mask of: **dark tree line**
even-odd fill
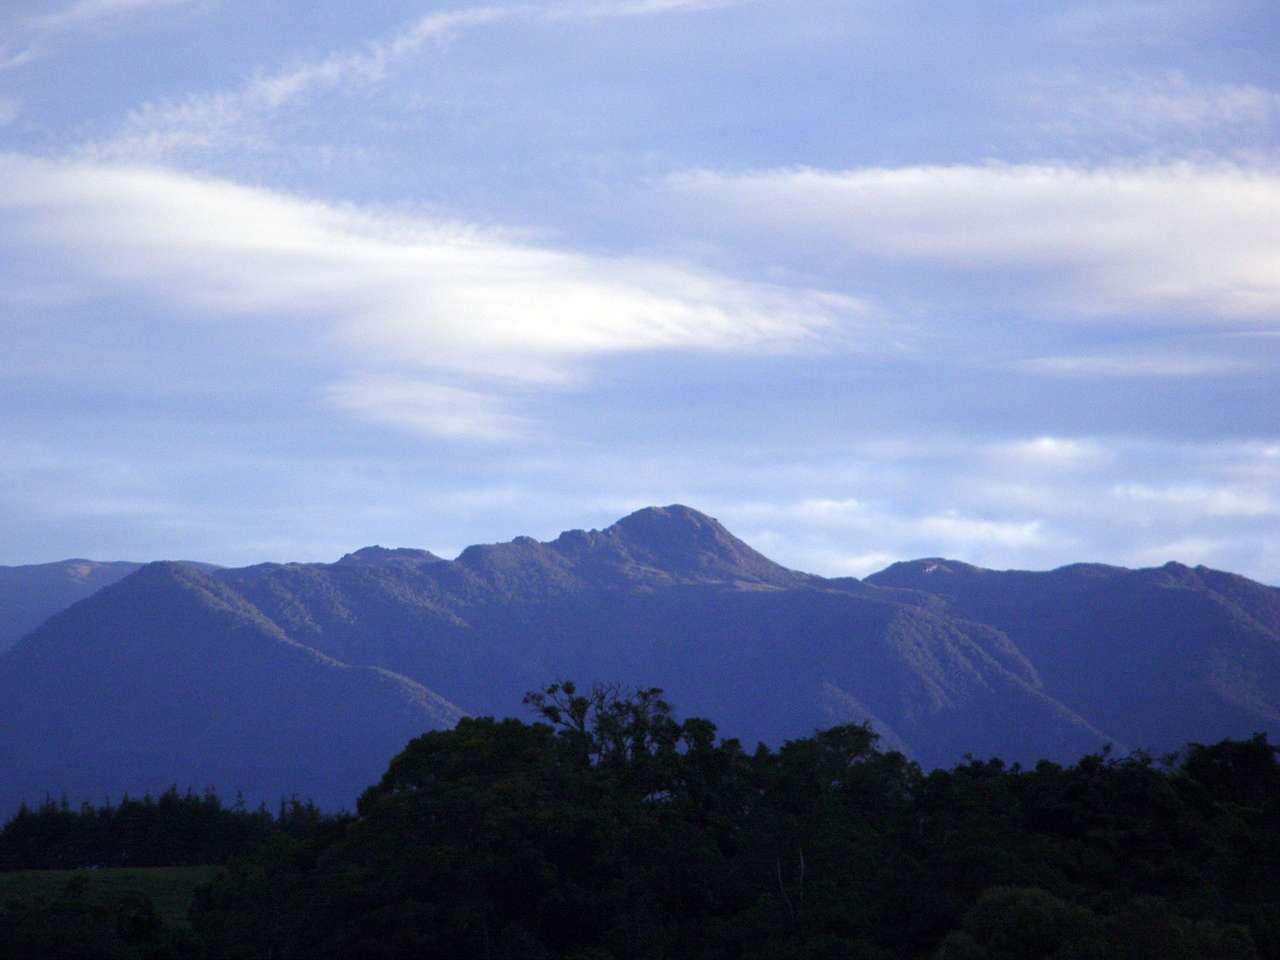
[[[218,957],[397,958],[405,957],[562,958],[567,960],[877,958],[1280,958],[1280,767],[1266,738],[1191,747],[1174,758],[1089,756],[1071,767],[1042,762],[1030,770],[980,760],[926,774],[900,754],[881,752],[866,726],[838,726],[772,750],[716,740],[714,725],[702,719],[677,721],[657,690],[581,692],[566,682],[528,698],[540,722],[475,718],[415,739],[360,801],[357,817],[324,824],[310,837],[278,837],[231,868],[200,896],[193,916],[199,938]]]
[[[157,797],[124,798],[117,804],[71,806],[66,800],[47,800],[35,807],[22,806],[0,831],[0,870],[198,865],[222,863],[263,841],[276,832],[306,833],[321,814],[311,803],[294,799],[282,802],[275,816],[263,806],[249,811],[240,801],[228,806],[212,791],[180,793],[175,786]]]
[[[274,829],[196,895],[190,938],[145,955],[221,958],[440,958],[596,960],[812,960],[999,960],[1280,959],[1280,763],[1265,737],[1190,747],[1173,757],[1092,755],[1069,767],[1043,762],[1028,770],[987,759],[927,773],[898,753],[879,751],[874,733],[864,726],[838,726],[773,750],[717,739],[714,725],[703,719],[678,720],[658,691],[580,690],[564,682],[527,698],[537,722],[477,718],[414,739],[360,799],[355,816],[306,817],[290,829]]]

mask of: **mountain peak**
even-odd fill
[[[793,585],[806,577],[773,562],[730,533],[718,520],[685,505],[673,504],[662,507],[647,507],[626,516],[602,532],[601,536],[622,550],[635,562],[672,573],[704,579],[751,581],[780,585]]]
[[[724,536],[733,537],[717,520],[692,508],[679,504],[673,504],[664,507],[654,506],[638,510],[617,521],[608,530],[618,531],[634,538],[655,539],[670,543],[685,540],[691,536],[701,538]]]
[[[426,550],[411,548],[388,548],[377,545],[371,545],[344,555],[337,563],[349,565],[359,564],[380,565],[391,563],[443,562],[441,558]]]
[[[940,585],[939,581],[948,581],[954,578],[979,576],[990,571],[962,562],[939,557],[932,557],[894,563],[885,569],[867,577],[865,582],[878,586],[920,589],[931,589]]]

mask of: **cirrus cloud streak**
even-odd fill
[[[750,283],[653,259],[604,257],[540,246],[494,231],[314,202],[276,192],[150,168],[61,163],[0,154],[1,247],[57,259],[60,278],[96,295],[148,296],[175,317],[243,317],[274,324],[303,343],[329,342],[334,360],[354,371],[480,377],[490,383],[568,383],[590,357],[634,351],[681,350],[772,352],[818,347],[861,309],[854,300],[821,292]],[[503,436],[515,424],[493,409],[477,419],[449,414],[461,405],[457,393],[392,390],[342,388],[330,396],[339,406],[389,422],[409,419],[419,431],[435,422],[444,435],[456,435],[470,425],[479,436]],[[434,418],[421,411],[433,403],[444,412]],[[14,280],[39,285],[41,279],[22,274]]]
[[[701,169],[671,176],[664,187],[682,207],[724,230],[770,236],[802,249],[819,249],[843,261],[894,262],[969,273],[982,281],[984,299],[1021,279],[1020,297],[1075,314],[1102,316],[1173,310],[1196,316],[1273,323],[1280,309],[1280,169],[1184,163],[1150,166],[970,165],[828,170],[801,168],[732,174]]]

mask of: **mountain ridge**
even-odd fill
[[[101,562],[82,558],[75,558],[51,563],[16,566],[0,566],[0,653],[10,648],[22,637],[59,611],[136,571],[142,564],[128,561]]]
[[[1172,749],[1187,741],[1280,728],[1280,590],[1219,571],[1174,565],[1137,571],[1078,563],[1047,572],[991,571],[938,557],[895,564],[865,579],[828,579],[787,569],[757,552],[710,517],[680,505],[638,510],[602,530],[570,530],[545,543],[526,537],[468,548],[452,561],[412,548],[364,547],[328,564],[276,564],[210,569],[187,564],[148,564],[49,619],[0,662],[0,728],[25,732],[0,739],[0,763],[24,771],[25,792],[37,789],[40,738],[82,759],[86,742],[142,736],[153,761],[146,783],[161,789],[199,771],[190,741],[200,744],[220,787],[270,802],[305,787],[331,806],[360,791],[360,771],[374,770],[411,734],[471,714],[519,714],[523,693],[564,677],[664,687],[683,713],[718,717],[727,736],[777,743],[838,722],[871,722],[892,746],[931,766],[948,765],[968,753],[1029,762],[1044,757],[1069,760],[1106,746]],[[82,777],[72,764],[60,767],[56,786],[69,792],[139,790],[90,757]],[[124,772],[149,773],[144,760],[109,752]],[[235,758],[254,730],[269,731],[252,757]],[[216,714],[222,701],[234,704],[238,725]],[[21,800],[11,785],[0,806]],[[41,689],[43,704],[23,693]]]

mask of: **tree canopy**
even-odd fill
[[[658,690],[580,689],[566,681],[528,696],[535,722],[473,718],[414,739],[360,799],[356,816],[320,825],[307,837],[281,836],[238,860],[200,897],[193,915],[196,933],[214,957],[450,957],[621,960],[625,958],[1000,958],[1279,957],[1280,912],[1272,881],[1280,872],[1280,767],[1266,738],[1189,747],[1177,758],[1091,756],[1069,767],[1044,762],[1029,770],[984,759],[927,774],[899,753],[881,751],[867,726],[838,726],[772,749],[716,739],[715,726],[705,719],[678,720]]]
[[[178,792],[96,808],[53,803],[22,811],[0,830],[0,866],[228,862],[222,874],[197,892],[189,930],[166,929],[145,897],[130,894],[105,902],[82,897],[75,874],[50,902],[16,899],[0,904],[0,956],[391,960],[422,957],[546,960],[889,960],[1128,960],[1180,958],[1280,960],[1280,763],[1265,737],[1190,746],[1170,757],[1091,755],[1068,767],[1044,761],[1027,770],[995,759],[971,759],[950,770],[924,771],[900,753],[882,750],[866,725],[839,725],[771,749],[718,738],[713,722],[678,718],[659,689],[580,688],[567,680],[527,695],[533,721],[475,717],[413,739],[359,799],[355,813],[327,817],[305,802],[285,803],[277,816]]]

